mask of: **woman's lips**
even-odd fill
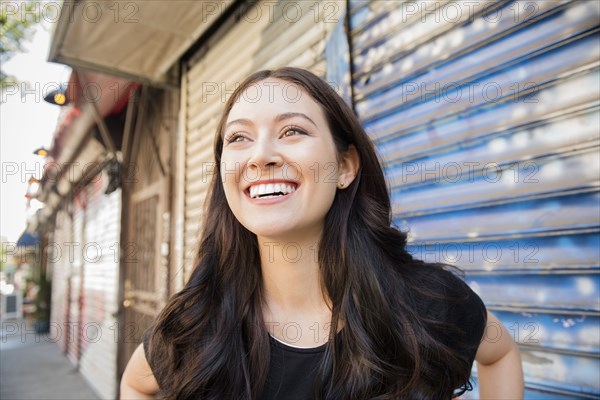
[[[251,198],[263,198],[267,196],[287,195],[292,193],[296,190],[297,184],[293,182],[270,182],[268,183],[259,183],[251,185],[248,189],[249,194]]]
[[[288,181],[269,181],[267,182],[256,182],[249,186],[245,191],[246,196],[254,203],[259,204],[272,204],[287,200],[295,193],[299,186],[298,182]]]

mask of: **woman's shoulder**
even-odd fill
[[[479,308],[484,305],[480,298],[466,282],[461,270],[455,267],[432,264],[425,264],[420,267],[421,270],[419,279],[422,281],[422,292],[427,294],[434,299],[442,299],[449,304],[460,304],[468,308]]]
[[[484,323],[486,318],[487,312],[486,308],[482,300],[476,292],[470,287],[462,276],[458,276],[456,272],[445,269],[441,269],[442,273],[447,281],[447,289],[449,305],[449,316],[453,322],[460,322],[463,320],[474,320],[475,322],[479,319],[483,319]]]
[[[142,342],[143,352],[147,361],[148,365],[160,387],[161,388],[166,387],[166,383],[165,366],[163,362],[166,356],[165,352],[165,348],[162,341],[156,339],[160,339],[160,335],[157,335],[156,328],[156,321],[146,328],[142,335]]]
[[[475,293],[460,274],[460,270],[436,265],[423,265],[426,278],[423,283],[415,302],[416,307],[425,319],[433,322],[439,331],[440,336],[446,337],[450,340],[455,340],[457,332],[471,347],[478,344],[484,332],[487,319],[487,310],[479,295]]]

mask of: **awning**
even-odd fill
[[[31,219],[30,223],[34,230],[40,224],[44,224],[53,213],[60,205],[62,201],[83,178],[95,168],[101,166],[106,161],[108,148],[93,137],[93,126],[98,123],[98,116],[102,118],[120,112],[126,105],[132,90],[139,85],[126,80],[95,72],[80,70],[71,74],[66,92],[68,104],[62,108],[58,121],[50,153],[52,157],[44,167],[44,173],[42,179],[42,189],[37,198],[45,203],[45,207]]]
[[[16,247],[29,247],[38,245],[39,242],[39,238],[36,232],[30,232],[26,230],[22,234],[17,241]]]
[[[168,1],[164,0],[152,1],[133,0],[121,1],[94,1],[85,0],[76,2],[64,1],[52,41],[49,60],[61,63],[140,81],[146,81],[156,84],[174,84],[174,77],[167,73],[179,59],[216,20],[220,16],[231,6],[233,0],[209,1],[188,0]]]
[[[70,159],[86,132],[90,129],[94,122],[94,112],[92,107],[96,107],[102,117],[119,112],[126,106],[131,90],[138,85],[126,80],[99,73],[80,70],[82,71],[73,71],[70,77],[66,93],[69,103],[63,107],[59,116],[51,150],[51,155],[56,161],[65,162]]]

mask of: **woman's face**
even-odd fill
[[[228,204],[235,216],[248,230],[263,238],[295,238],[301,240],[317,240],[321,232],[325,216],[333,202],[341,172],[336,148],[322,109],[300,86],[278,79],[266,79],[248,87],[242,94],[229,113],[223,135],[224,140],[221,163],[221,177]]]

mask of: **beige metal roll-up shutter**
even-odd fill
[[[47,248],[49,265],[52,270],[52,302],[49,340],[58,343],[71,361],[79,370],[102,399],[113,399],[116,395],[116,368],[118,331],[116,323],[118,276],[119,272],[118,249],[119,242],[121,190],[116,191],[108,195],[104,194],[108,183],[108,176],[102,171],[87,185],[78,189],[76,194],[64,200],[66,204],[64,208],[57,212],[55,228]]]
[[[117,327],[119,262],[118,257],[119,236],[121,225],[121,189],[105,195],[109,180],[108,175],[103,171],[95,177],[82,194],[85,198],[85,222],[82,242],[79,247],[83,257],[83,291],[84,297],[80,304],[81,311],[80,328],[81,333],[79,370],[102,399],[116,399],[116,374],[118,326]]]
[[[65,249],[64,243],[73,242],[73,230],[72,226],[73,222],[71,217],[67,211],[63,209],[57,212],[55,223],[49,242],[45,250],[48,255],[48,266],[52,273],[51,320],[50,333],[63,352],[68,352],[68,341],[66,328],[70,322],[69,315],[70,289],[69,279],[71,267],[69,263],[69,258],[63,254]]]
[[[596,1],[379,1],[375,2],[351,1],[353,80],[356,108],[383,159],[391,190],[395,223],[409,232],[411,252],[418,258],[458,265],[466,271],[468,283],[480,294],[489,309],[497,314],[521,348],[526,380],[526,398],[596,398],[600,393],[600,299],[599,126],[599,28],[600,4]],[[494,340],[493,328],[486,339]]]
[[[185,63],[182,88],[182,98],[181,133],[178,145],[177,210],[175,249],[184,272],[179,275],[178,284],[182,285],[190,273],[200,234],[203,208],[213,169],[213,143],[216,126],[226,98],[247,75],[261,69],[285,66],[296,66],[306,68],[321,76],[325,77],[325,46],[327,38],[345,9],[345,2],[308,2],[264,1],[255,4],[244,10],[238,10],[195,55]]]
[[[72,214],[72,241],[63,243],[63,256],[69,261],[69,280],[68,323],[66,332],[67,342],[67,355],[74,365],[79,366],[82,353],[81,348],[83,340],[82,330],[80,329],[83,316],[83,306],[85,302],[84,259],[81,247],[84,242],[84,237],[86,206],[86,194],[82,191],[74,194],[71,202],[68,206]]]

